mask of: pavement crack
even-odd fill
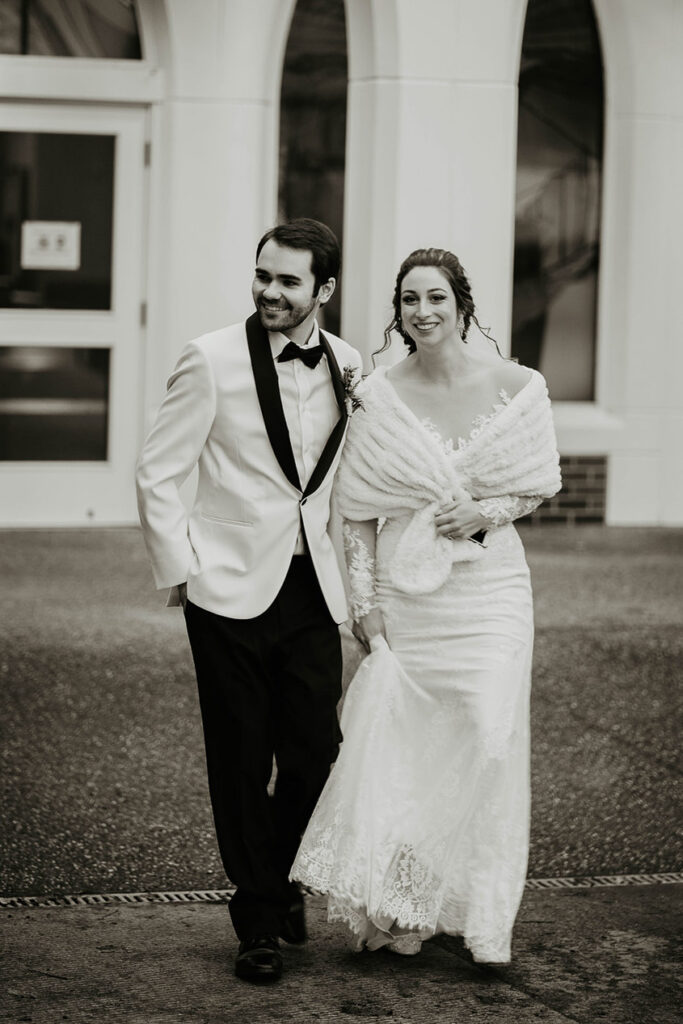
[[[69,976],[64,976],[59,974],[34,968],[27,968],[29,973],[37,974],[43,976],[57,979],[62,980],[69,980]]]

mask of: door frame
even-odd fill
[[[99,525],[134,522],[136,518],[133,471],[140,439],[145,352],[141,311],[145,296],[146,204],[145,157],[149,115],[144,105],[30,101],[0,103],[0,130],[115,135],[113,207],[112,298],[110,310],[0,309],[0,332],[5,344],[110,348],[110,362],[107,457],[106,461],[0,462],[0,489],[4,496],[0,509],[0,527]]]

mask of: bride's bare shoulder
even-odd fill
[[[410,379],[412,375],[412,361],[408,356],[397,363],[392,365],[386,369],[385,374],[387,378],[393,381]]]
[[[502,359],[491,367],[492,380],[497,392],[503,390],[511,398],[524,388],[532,378],[532,370],[511,360]]]

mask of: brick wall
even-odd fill
[[[607,467],[607,456],[561,456],[560,462],[563,482],[562,490],[552,498],[546,501],[531,515],[519,521],[532,524],[545,523],[570,523],[578,525],[589,523],[604,523]]]

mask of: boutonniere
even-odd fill
[[[345,395],[347,410],[348,415],[352,415],[357,409],[364,409],[363,402],[357,393],[357,389],[362,379],[354,367],[350,365],[346,365],[342,370],[342,383]]]

